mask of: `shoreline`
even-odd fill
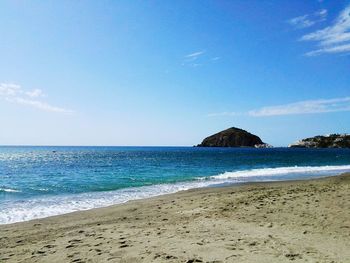
[[[225,172],[203,178],[199,177],[187,181],[126,188],[112,191],[92,192],[81,193],[73,195],[68,195],[46,196],[43,199],[39,197],[27,200],[6,204],[0,212],[0,225],[5,225],[20,222],[24,222],[32,220],[67,214],[74,212],[82,211],[123,204],[135,200],[141,200],[164,195],[171,194],[192,189],[211,188],[240,185],[245,183],[260,182],[288,181],[299,180],[308,180],[330,176],[337,176],[332,174],[346,172],[350,169],[350,165],[327,165],[323,166],[303,166],[267,168],[259,168],[247,170],[241,170],[229,172]],[[239,179],[241,177],[253,177],[247,182]],[[295,178],[294,173],[307,174]],[[286,177],[280,177],[284,174],[290,174]],[[255,177],[260,177],[257,181]]]
[[[9,262],[62,262],[62,256],[65,262],[197,262],[189,260],[203,260],[198,262],[257,262],[287,262],[291,260],[303,262],[308,259],[323,262],[344,262],[350,255],[346,248],[350,246],[350,196],[350,173],[314,179],[244,183],[237,185],[191,189],[144,199],[134,200],[124,203],[22,222],[0,225],[0,243],[4,244],[0,249],[0,261]]]

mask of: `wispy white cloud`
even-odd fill
[[[325,21],[328,13],[326,9],[322,9],[318,11],[311,14],[308,14],[292,18],[287,21],[288,23],[296,28],[300,28],[299,29],[303,28],[307,28],[312,26],[318,23]]]
[[[325,99],[302,101],[283,105],[263,107],[263,108],[256,110],[249,111],[248,115],[256,117],[269,116],[288,115],[303,114],[322,113],[335,112],[346,111],[350,111],[350,97],[343,98]]]
[[[345,53],[350,52],[350,42],[349,44],[341,45],[326,47],[312,51],[306,53],[305,55],[308,56],[315,56],[319,55],[323,53],[330,53],[328,54],[337,53]]]
[[[11,83],[1,83],[0,86],[0,96],[16,96],[18,94],[22,93],[21,87],[19,85]]]
[[[42,90],[40,89],[34,89],[34,90],[26,92],[24,93],[30,97],[35,98],[40,97],[44,97],[44,94]]]
[[[322,9],[314,13],[314,15],[319,17],[322,18],[326,18],[327,14],[328,16],[328,11],[326,9]]]
[[[185,55],[183,58],[182,66],[186,66],[194,68],[202,66],[207,64],[216,62],[222,58],[218,56],[214,57],[211,57],[211,58],[207,55],[205,54],[208,53],[204,50],[201,50]]]
[[[205,51],[201,50],[203,51],[199,51],[185,55],[185,58],[197,58],[201,55],[205,53]]]
[[[29,106],[40,110],[52,112],[63,113],[69,114],[74,112],[71,110],[59,107],[54,106],[44,101],[37,99],[45,97],[44,93],[40,89],[36,89],[29,91],[23,90],[21,86],[16,84],[10,83],[0,83],[0,97],[6,101],[17,104],[22,105]]]
[[[184,58],[182,65],[183,66],[187,66],[195,68],[200,66],[203,64],[196,61],[206,52],[203,49],[202,51],[198,51],[185,55]]]
[[[207,117],[216,117],[231,116],[237,116],[244,115],[243,113],[235,112],[220,112],[216,113],[211,113],[207,114]]]
[[[73,113],[73,111],[58,107],[53,106],[45,102],[40,101],[36,100],[27,99],[19,97],[15,97],[13,98],[6,98],[7,101],[18,104],[30,106],[41,110],[46,111],[61,113]]]
[[[346,97],[342,98],[324,99],[302,101],[288,104],[272,106],[268,106],[253,110],[244,113],[234,112],[230,112],[212,113],[207,115],[208,117],[229,116],[238,116],[242,115],[254,117],[262,117],[277,116],[288,115],[311,114],[337,112],[350,111],[350,97]]]
[[[327,53],[331,54],[338,53],[346,53],[350,52],[350,4],[345,9],[341,11],[341,12],[333,23],[333,24],[322,29],[305,35],[300,38],[300,41],[312,41],[316,42],[319,48],[318,48],[305,54],[308,56],[314,56]]]

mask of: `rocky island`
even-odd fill
[[[271,146],[263,142],[259,137],[244,130],[235,127],[231,127],[231,128],[221,131],[204,139],[201,144],[197,145],[197,147],[247,147],[266,148],[270,148]]]
[[[317,136],[300,140],[294,143],[289,145],[288,147],[297,148],[350,148],[350,134],[332,134],[328,135],[322,136]]]

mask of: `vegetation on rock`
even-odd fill
[[[289,147],[298,148],[296,147],[303,148],[350,148],[350,134],[332,134],[328,135],[322,136],[317,136],[309,138],[303,139],[297,142],[290,145],[289,146]]]

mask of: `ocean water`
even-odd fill
[[[195,188],[255,181],[288,180],[312,178],[339,174],[350,170],[350,149],[291,149],[285,148],[263,149],[237,148],[205,148],[183,147],[8,147],[2,146],[0,150],[0,224],[12,223],[121,203],[128,201]]]

